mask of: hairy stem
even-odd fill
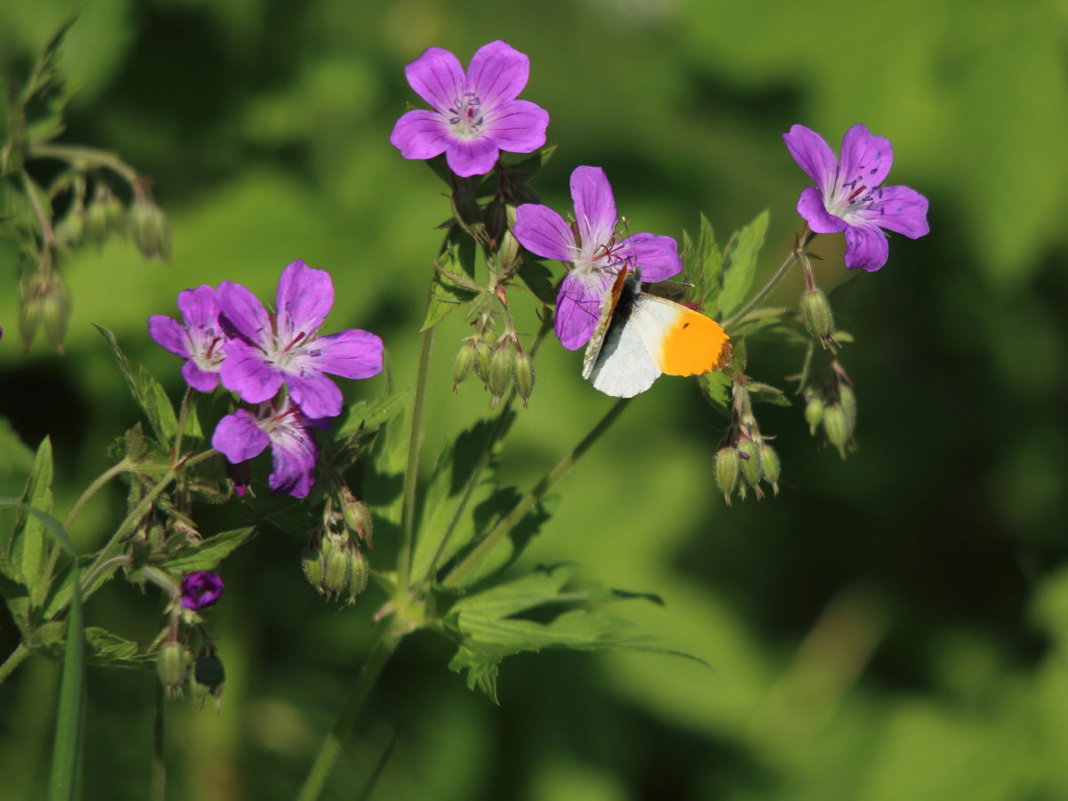
[[[31,654],[31,650],[22,640],[0,666],[0,684]]]
[[[115,154],[89,147],[48,143],[36,143],[31,148],[29,156],[39,158],[50,158],[64,161],[74,164],[81,162],[93,167],[101,167],[109,169],[117,174],[132,185],[138,180],[138,173]]]
[[[407,465],[404,479],[402,521],[402,542],[398,560],[398,590],[402,593],[407,593],[414,542],[414,521],[418,478],[429,374],[435,327],[433,326],[422,332],[421,338],[418,370],[414,393],[409,438]]]

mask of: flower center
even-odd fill
[[[866,185],[860,183],[860,179],[858,178],[838,186],[831,199],[826,205],[828,213],[838,217],[844,218],[868,207],[873,201],[873,196]]]
[[[456,134],[463,137],[469,138],[480,134],[484,121],[484,116],[480,98],[473,92],[466,92],[463,96],[456,99],[448,110],[448,121]]]

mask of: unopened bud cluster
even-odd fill
[[[805,405],[805,419],[813,436],[818,436],[821,432],[828,444],[835,448],[844,460],[847,450],[854,446],[853,438],[857,416],[857,404],[856,397],[844,369],[836,359],[832,364],[832,379],[824,386],[808,386],[804,391]]]
[[[490,407],[495,408],[506,393],[513,388],[526,406],[533,391],[535,373],[532,360],[515,334],[506,333],[499,336],[487,329],[464,340],[454,359],[452,376],[454,391],[466,379],[473,369],[491,395]]]
[[[781,463],[777,453],[761,433],[755,417],[752,412],[752,403],[744,376],[738,376],[732,387],[732,423],[715,457],[714,466],[715,482],[729,505],[735,492],[744,500],[750,490],[759,498],[763,497],[762,484],[770,485],[774,494],[778,494],[778,483],[781,473]]]

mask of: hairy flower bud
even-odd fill
[[[106,198],[99,195],[90,204],[86,211],[86,234],[89,240],[99,247],[103,246],[110,231],[110,224],[109,213],[106,203]]]
[[[171,247],[169,225],[163,212],[152,201],[136,200],[130,210],[129,217],[129,229],[135,244],[145,258],[169,258]]]
[[[514,368],[515,372],[515,382],[516,390],[526,406],[532,393],[535,375],[532,360],[527,352],[519,352],[516,356]]]
[[[758,448],[760,463],[764,480],[769,483],[772,487],[774,494],[778,495],[778,481],[781,474],[781,463],[777,453],[766,441],[761,441]]]
[[[302,569],[308,581],[318,592],[323,593],[324,555],[320,547],[314,544],[309,544],[302,553],[301,560]]]
[[[805,326],[812,335],[822,340],[828,339],[835,333],[832,309],[826,296],[820,289],[813,289],[803,292],[800,302],[800,313]]]
[[[490,358],[490,349],[484,338],[478,336],[472,343],[474,350],[474,369],[484,383],[488,382]]]
[[[367,505],[355,497],[347,487],[342,487],[342,511],[345,524],[349,531],[355,533],[362,542],[371,543],[373,532],[373,517]]]
[[[61,247],[68,248],[75,247],[81,242],[85,232],[86,223],[84,211],[80,206],[71,209],[55,227],[54,232],[57,244]]]
[[[825,404],[822,398],[813,393],[808,399],[804,412],[805,419],[809,426],[810,430],[810,434],[814,436],[819,425],[823,418],[825,410]]]
[[[306,575],[319,592],[329,599],[336,600],[343,595],[347,595],[347,603],[353,603],[358,595],[364,591],[370,573],[366,558],[362,552],[351,540],[347,534],[329,534],[323,537],[318,549],[306,551],[303,563]],[[313,557],[318,553],[318,561]]]
[[[741,472],[747,484],[756,490],[763,475],[761,463],[759,446],[752,439],[744,438],[738,442],[736,447],[740,458]]]
[[[840,455],[844,459],[846,455],[846,447],[850,440],[850,431],[846,413],[840,405],[836,404],[827,405],[823,418],[823,424],[825,435],[829,443],[837,449]]]
[[[849,435],[851,438],[855,429],[857,411],[857,405],[855,393],[849,385],[841,382],[838,387],[838,403],[841,407],[845,415]]]
[[[714,462],[715,479],[717,486],[724,496],[726,502],[729,506],[731,497],[737,485],[740,472],[740,458],[736,450],[729,446],[723,446],[716,454]]]
[[[490,356],[489,375],[487,385],[492,397],[491,404],[495,404],[504,394],[512,384],[514,372],[514,355],[510,347],[503,342]]]
[[[181,689],[186,677],[188,656],[185,646],[177,640],[168,639],[160,647],[157,657],[157,671],[160,679],[167,691],[169,696],[173,698],[181,695]]]
[[[71,314],[71,308],[69,291],[61,276],[56,272],[52,272],[48,288],[42,300],[42,307],[41,312],[44,329],[46,334],[56,350],[62,353],[62,344],[66,334]]]
[[[223,664],[212,648],[211,650],[203,650],[198,655],[194,664],[193,677],[193,690],[195,703],[198,709],[203,707],[206,696],[210,695],[216,699],[216,708],[219,708],[225,680],[225,672]]]
[[[465,380],[474,364],[476,355],[475,350],[475,346],[470,340],[466,340],[457,352],[453,362],[452,370],[453,392],[457,391],[460,384]]]

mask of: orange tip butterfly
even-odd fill
[[[582,375],[599,391],[614,397],[629,398],[648,390],[661,374],[684,376],[697,375],[723,368],[730,362],[732,352],[729,337],[719,324],[710,318],[676,302],[642,292],[639,275],[622,266],[612,287],[602,301],[598,323],[585,351]]]

